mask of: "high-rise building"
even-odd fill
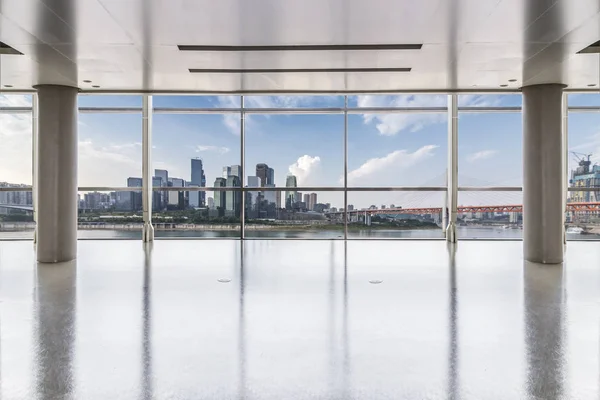
[[[257,176],[248,176],[247,181],[247,187],[252,188],[257,188],[261,187],[261,178]],[[251,201],[248,205],[251,207],[255,205],[258,199],[260,191],[252,191],[247,193],[250,194]]]
[[[214,209],[218,210],[218,216],[222,216],[225,214],[226,198],[226,191],[214,190]],[[222,187],[226,187],[227,180],[221,177],[215,178],[214,186],[215,188]]]
[[[223,167],[223,173],[222,177],[226,179],[231,176],[235,176],[241,179],[241,166],[239,165],[230,165],[232,166],[227,166]]]
[[[185,191],[168,191],[168,206],[173,207],[180,209],[185,209]],[[169,178],[169,187],[185,187],[185,181],[180,178]]]
[[[194,208],[198,208],[202,206],[201,204],[201,200],[200,195],[205,192],[195,191],[186,191],[186,203],[189,207]],[[199,187],[199,186],[191,182],[187,182],[185,187]]]
[[[261,193],[265,201],[269,204],[276,204],[278,207],[277,196],[280,192],[272,191],[265,191]],[[266,187],[275,187],[275,185],[270,184],[268,185],[263,185]]]
[[[282,204],[281,200],[282,196],[282,192],[276,191],[274,191],[273,194],[275,201],[277,210],[282,208]],[[275,187],[275,185],[272,185],[272,187]]]
[[[296,191],[286,191],[285,198],[285,202],[286,208],[293,208],[294,205],[297,201],[298,196]],[[291,174],[286,177],[286,188],[296,188],[297,186],[297,177]]]
[[[132,191],[128,193],[130,199],[128,208],[133,211],[142,210],[142,191]],[[137,178],[129,177],[127,180],[127,187],[142,187],[143,183],[141,178]]]
[[[191,177],[190,184],[199,187],[206,187],[206,178],[205,173],[203,167],[203,160],[199,158],[192,158],[191,161]],[[199,204],[198,207],[201,207],[205,205],[205,192],[195,192],[198,193],[198,200]]]
[[[312,211],[312,208],[310,206],[310,193],[309,195],[308,193],[303,195],[303,201],[307,210]]]
[[[240,213],[241,201],[241,191],[224,191],[225,197],[225,216],[232,216],[239,217]],[[231,175],[226,180],[226,187],[240,187],[240,178],[235,175]]]
[[[230,166],[226,166],[224,167],[223,168],[222,177],[226,179],[227,179],[227,177],[231,175],[231,168]]]
[[[307,206],[309,210],[314,211],[315,209],[316,204],[318,203],[317,200],[317,193],[311,193],[310,196],[310,198],[308,206]]]
[[[161,179],[161,186],[164,187],[168,187],[169,183],[169,179],[168,172],[167,170],[155,169],[155,171],[154,176]],[[168,204],[169,192],[165,190],[161,192],[161,196],[159,209],[166,209]]]
[[[207,207],[210,209],[214,209],[214,198],[212,197],[208,197],[207,200]]]
[[[268,184],[276,185],[275,184],[275,176],[274,169],[272,168],[268,168],[267,183]]]
[[[157,211],[161,209],[162,208],[161,201],[162,193],[161,191],[153,190],[152,193],[152,207],[153,211]],[[162,178],[154,176],[152,180],[152,184],[153,188],[155,187],[159,187],[163,186],[162,183]]]
[[[354,206],[350,204],[349,204],[347,208],[349,210],[347,211],[352,211],[354,210]]]
[[[261,163],[256,165],[256,176],[260,178],[261,182],[261,186],[264,187],[271,183],[270,181],[269,183],[269,171],[270,169],[267,164]]]

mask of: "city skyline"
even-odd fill
[[[350,186],[443,185],[447,161],[447,114],[404,114],[350,115],[348,129],[348,181]],[[279,171],[274,182],[278,186],[285,186],[285,174],[292,171],[298,178],[298,186],[341,186],[343,178],[343,119],[338,115],[250,115],[246,124],[246,172],[254,174],[254,165],[262,162]],[[201,157],[206,165],[207,182],[211,182],[223,165],[240,165],[239,121],[234,114],[202,115],[179,115],[157,114],[154,118],[152,169],[166,169],[174,176],[185,176],[190,158]],[[470,186],[522,186],[522,164],[521,113],[472,114],[459,113],[459,184]],[[127,177],[141,176],[141,114],[85,114],[79,117],[79,186],[121,186]],[[4,145],[0,151],[0,175],[4,181],[31,184],[31,116],[26,114],[1,114],[0,119],[4,128],[0,133]],[[597,128],[600,117],[593,113],[569,113],[569,150],[592,154],[593,162],[600,160],[600,133]],[[376,106],[421,107],[446,105],[446,95],[411,95],[385,96],[349,96],[350,107]],[[318,107],[339,106],[342,96],[246,96],[247,106],[276,107]],[[234,106],[236,96],[155,96],[155,103],[167,107],[204,106]],[[141,107],[141,96],[80,96],[80,105],[88,106]],[[520,95],[460,95],[462,105],[520,105]],[[570,94],[570,105],[600,105],[600,94]],[[0,95],[0,105],[26,106],[31,104],[31,95]],[[378,193],[379,203],[390,203],[399,201],[389,193]],[[337,193],[322,193],[333,202],[340,202]],[[569,156],[570,171],[574,168],[574,160]]]

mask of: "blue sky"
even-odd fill
[[[348,137],[348,180],[350,186],[444,186],[447,157],[447,114],[404,113],[400,114],[349,114]],[[246,119],[246,175],[254,175],[256,163],[265,163],[274,168],[277,186],[284,186],[286,174],[292,173],[298,176],[299,186],[341,186],[343,182],[343,114],[281,115],[247,114]],[[190,180],[190,158],[202,157],[209,187],[225,165],[240,164],[240,114],[158,114],[154,115],[152,168],[168,169],[171,176]],[[459,184],[465,186],[522,185],[522,126],[520,113],[461,113],[459,119]],[[141,176],[141,113],[125,114],[81,114],[79,121],[79,186],[125,186],[128,176]],[[26,115],[0,115],[0,133],[3,144],[0,154],[0,181],[31,183],[31,118]],[[593,159],[600,161],[600,113],[571,113],[569,120],[569,147],[579,152],[594,154]],[[344,97],[338,96],[246,96],[245,105],[250,108],[323,107],[343,107]],[[349,96],[349,107],[411,107],[446,106],[446,95],[401,95],[397,96]],[[231,108],[239,107],[239,96],[154,96],[154,106],[162,108],[210,107]],[[378,192],[351,195],[357,206],[380,204],[416,202],[439,202],[439,195],[434,193],[426,199],[412,194]],[[80,107],[141,107],[141,96],[80,96]],[[460,95],[460,104],[466,106],[521,105],[520,95]],[[570,105],[600,105],[600,95],[570,95]],[[30,105],[28,96],[0,96],[1,105]],[[340,202],[340,194],[320,192],[320,201]]]

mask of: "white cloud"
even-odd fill
[[[309,155],[303,155],[293,164],[289,166],[289,172],[297,177],[297,182],[299,186],[305,186],[310,184],[311,180],[313,180],[316,176],[315,172],[317,171],[320,165],[321,158],[318,156],[313,157]]]
[[[112,143],[105,146],[99,145],[90,139],[83,139],[78,142],[79,158],[79,169],[78,171],[80,186],[126,186],[128,177],[141,177],[141,144],[137,142],[127,143]]]
[[[423,160],[433,156],[433,151],[439,146],[433,145],[426,145],[411,153],[406,150],[397,150],[383,157],[370,159],[356,169],[348,172],[348,183],[353,185],[362,184],[366,184],[376,176],[384,172],[392,172],[396,173],[399,168],[407,168],[414,165]]]
[[[222,147],[210,145],[198,145],[196,148],[196,152],[215,152],[221,154],[225,154],[229,152],[231,150],[227,147]]]
[[[488,159],[494,156],[497,152],[496,150],[481,150],[483,151],[476,152],[471,154],[467,156],[467,161],[470,162],[474,162],[482,160]]]
[[[381,135],[394,135],[403,131],[416,132],[428,125],[442,123],[447,120],[447,113],[408,113],[386,114],[364,114],[363,119],[365,124],[375,123],[377,129]],[[396,107],[400,108],[437,107],[446,107],[448,100],[446,95],[365,95],[363,96],[357,96],[357,107]],[[459,106],[463,106],[480,107],[491,106],[499,104],[501,98],[497,96],[467,95],[461,95],[459,98]]]

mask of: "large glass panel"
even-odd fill
[[[348,115],[348,187],[411,186],[444,186],[446,182],[448,136],[447,131],[447,113],[412,113]]]
[[[137,180],[141,179],[142,173],[142,118],[141,113],[124,114],[104,113],[79,113],[79,150],[78,183],[79,187],[132,187]]]
[[[405,94],[401,95],[366,95],[348,96],[348,108],[428,108],[434,107],[436,108],[443,107],[447,107],[447,95],[437,94],[428,95],[418,94]]]
[[[339,239],[344,238],[344,224],[343,215],[338,213],[344,209],[344,199],[343,192],[322,191],[318,192],[303,191],[300,187],[298,190],[284,191],[248,191],[246,195],[246,238],[293,238],[304,239],[308,238]]]
[[[522,192],[512,191],[459,191],[458,198],[457,237],[462,238],[493,239],[522,239]]]
[[[159,222],[162,217],[168,222],[170,216],[180,221],[166,232],[159,232],[157,236],[173,236],[175,231],[180,230],[179,236],[203,236],[199,232],[207,221],[214,225],[223,224],[223,235],[240,235],[240,223],[241,191],[184,191],[155,190],[161,187],[202,187],[241,188],[240,114],[155,114],[152,148],[152,163],[154,195],[153,202],[154,213],[153,221]],[[195,220],[198,226],[190,227],[184,226],[185,222]],[[215,205],[208,203],[212,199]],[[213,225],[209,230],[215,230]]]
[[[156,108],[170,108],[174,109],[181,108],[183,109],[188,108],[239,108],[241,105],[241,96],[216,96],[176,95],[157,95],[153,97],[153,106]]]
[[[522,141],[522,114],[517,112],[497,113],[472,113],[460,112],[459,116],[458,129],[458,180],[459,186],[522,186],[522,168],[523,164]]]
[[[193,237],[197,238],[218,237],[241,237],[241,188],[223,191],[166,191],[157,189],[157,184],[153,191],[153,205],[154,211],[152,219],[156,237],[162,238],[169,237]],[[159,206],[159,202],[164,193],[168,194],[167,206]],[[200,205],[200,194],[205,196],[206,201],[205,205]]]
[[[348,192],[348,238],[370,238],[374,239],[395,238],[423,238],[440,239],[444,237],[442,227],[443,218],[442,211],[446,193],[437,191],[429,191],[407,192],[402,191],[390,192],[352,192]]]
[[[257,96],[244,96],[244,104],[245,108],[340,108],[344,107],[344,96],[328,96],[324,95],[308,96],[275,96],[259,95]]]
[[[586,106],[588,107],[593,106],[600,106],[600,93],[574,93],[568,95],[568,103],[569,107]]]
[[[275,187],[318,186],[343,186],[344,160],[344,118],[342,114],[330,115],[284,115],[254,114],[246,117],[245,133],[246,155],[246,185],[250,187],[269,186]]]
[[[114,239],[141,239],[143,223],[142,210],[142,191],[113,191],[107,192],[90,191],[78,193],[78,203],[79,207],[78,220],[78,238],[83,239],[99,238]]]
[[[565,218],[567,233],[567,239],[573,240],[590,239],[600,239],[600,167],[598,163],[600,159],[600,113],[584,113],[570,112],[568,122],[568,169],[570,190],[567,198],[568,204]],[[599,105],[593,101],[595,97],[587,95],[583,96],[589,102],[580,105]],[[577,99],[576,95],[569,95],[569,103],[573,97]]]
[[[477,107],[481,108],[490,107],[518,107],[522,106],[522,94],[463,94],[458,96],[459,107]]]
[[[110,108],[130,108],[134,107],[138,108],[142,108],[142,96],[138,95],[78,95],[78,107],[88,107],[101,108],[105,107]]]
[[[33,131],[32,116],[31,111],[26,113],[5,111],[0,114],[0,188],[14,189],[23,188],[23,191],[0,192],[0,238],[32,238],[34,229],[33,216],[33,202],[32,193],[30,189],[33,177],[32,144]],[[32,95],[13,95],[5,94],[0,96],[0,107],[32,107]]]

